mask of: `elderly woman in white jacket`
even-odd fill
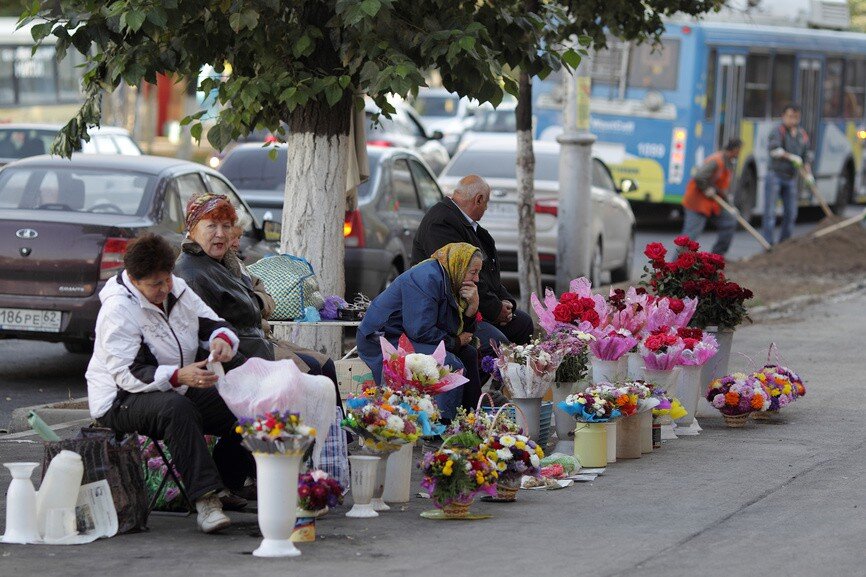
[[[237,421],[214,387],[218,377],[206,368],[207,356],[218,362],[242,362],[237,353],[238,339],[231,326],[220,318],[179,278],[172,275],[176,255],[168,242],[159,236],[148,234],[130,243],[124,258],[125,270],[108,281],[100,293],[101,307],[97,320],[94,352],[86,373],[90,413],[102,424],[119,432],[144,434],[165,441],[190,497],[196,504],[199,528],[207,534],[227,527],[230,523],[222,508],[243,508],[245,501],[231,494],[227,489],[240,489],[248,476],[254,476],[254,461],[233,429]],[[205,434],[219,435],[220,439],[211,455],[203,438]]]

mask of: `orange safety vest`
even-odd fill
[[[714,200],[707,197],[698,187],[693,177],[688,183],[685,194],[682,201],[682,205],[688,209],[702,214],[706,216],[711,216],[719,214],[721,210],[720,205]],[[716,162],[716,170],[711,179],[712,185],[718,192],[728,191],[731,179],[731,172],[726,166],[723,152],[718,151],[706,158],[705,162]]]

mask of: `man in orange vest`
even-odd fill
[[[733,165],[739,155],[742,144],[740,138],[733,138],[728,141],[723,150],[712,153],[696,171],[688,183],[682,203],[685,210],[684,224],[682,234],[696,241],[705,228],[708,220],[713,220],[718,231],[718,235],[711,252],[724,256],[731,244],[737,225],[735,218],[721,207],[714,197],[718,196],[727,200],[729,190],[733,177]]]

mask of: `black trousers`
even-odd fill
[[[117,399],[108,412],[99,419],[102,424],[118,432],[143,434],[165,442],[191,500],[195,501],[211,491],[228,489],[240,489],[248,476],[255,477],[255,462],[250,452],[241,445],[241,437],[234,430],[237,419],[219,395],[215,387],[204,389],[189,388],[184,396],[173,391],[163,392],[131,393],[120,391]],[[206,434],[220,436],[211,457],[204,438]]]

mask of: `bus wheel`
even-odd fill
[[[851,201],[853,197],[853,186],[854,182],[852,169],[850,165],[846,166],[838,180],[836,198],[832,208],[834,213],[838,215],[843,214],[847,206]]]
[[[744,219],[749,223],[752,218],[756,202],[757,186],[757,177],[753,167],[747,167],[741,177],[735,201],[735,205]]]

